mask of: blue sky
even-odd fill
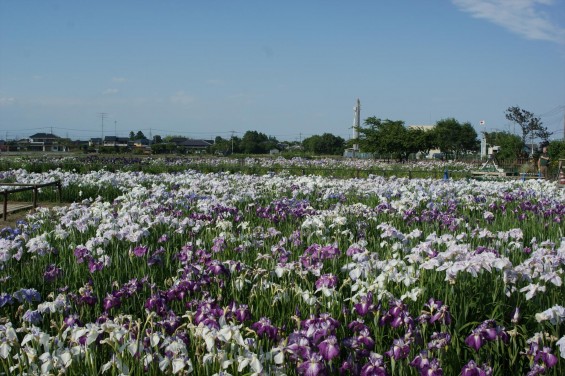
[[[372,116],[415,124],[431,124],[448,117],[471,123],[480,131],[479,121],[484,120],[488,130],[514,131],[515,127],[503,116],[507,108],[514,105],[533,112],[559,138],[563,137],[565,106],[565,0],[517,0],[293,1],[187,1],[58,1],[0,0],[0,139],[24,138],[36,132],[50,132],[77,140],[102,136],[101,112],[105,114],[103,135],[127,136],[131,130],[154,135],[179,135],[196,138],[230,137],[231,131],[240,136],[247,130],[256,130],[280,139],[292,141],[327,132],[350,139],[354,103],[360,97],[362,119]]]

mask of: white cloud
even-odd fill
[[[512,32],[532,40],[545,40],[565,44],[565,27],[558,24],[551,20],[548,14],[541,9],[541,5],[549,7],[554,4],[554,0],[452,0],[452,2],[462,10],[469,13],[476,18],[485,19],[493,23],[503,27]]]
[[[0,97],[0,106],[8,106],[14,104],[15,104],[16,101],[14,97]]]
[[[122,77],[113,77],[112,80],[112,82],[119,83],[123,83],[127,81],[126,78]]]
[[[112,88],[108,88],[110,89],[106,89],[103,93],[105,95],[111,95],[116,94],[120,91],[118,89]]]
[[[183,91],[179,91],[172,96],[171,95],[170,100],[173,104],[186,105],[193,103],[195,101],[195,97],[191,96],[187,94]]]

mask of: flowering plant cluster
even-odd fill
[[[331,375],[504,375],[508,374],[555,375],[565,374],[565,293],[563,289],[565,192],[544,181],[485,182],[371,177],[367,179],[330,179],[317,176],[256,176],[225,173],[205,174],[192,171],[159,174],[99,171],[83,174],[54,170],[39,175],[20,170],[3,172],[27,183],[61,179],[66,190],[101,193],[62,207],[39,209],[13,228],[0,229],[0,374],[60,374]],[[120,193],[110,201],[103,198],[105,188]]]

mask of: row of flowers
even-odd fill
[[[303,177],[184,173],[152,175],[128,172],[111,174],[103,171],[82,175],[59,171],[36,175],[20,170],[3,172],[22,182],[41,182],[60,178],[67,189],[114,187],[124,193],[111,202],[91,197],[63,208],[41,209],[15,228],[0,230],[0,319],[0,361],[6,373],[53,373],[64,371],[92,374],[98,373],[293,374],[317,375],[330,374],[373,375],[396,374],[433,375],[451,374],[478,375],[517,373],[558,375],[564,369],[558,357],[565,357],[563,271],[565,245],[562,239],[565,195],[548,182],[469,182],[373,178],[350,180]]]

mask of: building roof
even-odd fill
[[[211,143],[205,140],[195,139],[187,139],[177,144],[181,146],[192,147],[207,147],[211,145]]]
[[[123,137],[109,136],[105,136],[104,141],[107,142],[118,142],[127,143],[131,140],[127,137]]]
[[[28,138],[35,139],[57,139],[61,138],[57,136],[50,133],[37,133],[33,135]]]

